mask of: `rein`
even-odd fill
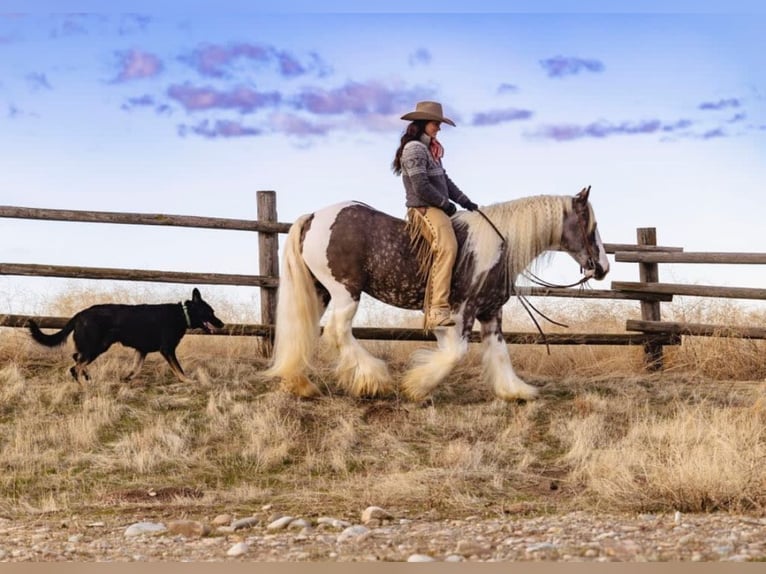
[[[532,312],[533,311],[549,322],[558,326],[569,328],[566,324],[553,320],[531,304],[527,298],[515,291],[512,280],[511,285],[512,290],[521,304],[532,320],[543,339],[546,346],[547,354],[551,354],[549,345],[545,334]],[[591,278],[584,276],[579,280],[570,284],[564,285],[551,283],[538,277],[532,272],[526,271],[523,274],[529,281],[539,286],[547,288],[569,288],[585,284]],[[587,240],[587,234],[583,223],[578,216],[578,222],[588,254],[588,262],[593,264],[594,260],[590,244]],[[482,217],[492,228],[501,240],[503,250],[506,245],[506,239],[498,229],[496,225],[480,209],[474,210],[479,213]]]

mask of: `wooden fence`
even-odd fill
[[[709,297],[725,297],[766,300],[766,289],[670,284],[660,283],[658,263],[766,264],[766,253],[684,253],[683,248],[657,246],[655,228],[638,228],[636,244],[604,244],[607,252],[614,255],[614,262],[639,264],[639,282],[612,282],[611,289],[566,289],[527,287],[517,289],[521,295],[640,301],[641,320],[626,320],[626,333],[553,333],[544,335],[534,332],[507,332],[504,339],[510,344],[532,344],[643,345],[649,368],[661,368],[663,346],[680,344],[683,335],[704,336],[729,336],[766,339],[765,328],[682,323],[662,321],[660,303],[672,301],[674,295]],[[0,206],[0,218],[201,228],[227,230],[250,231],[258,233],[259,275],[172,272],[148,270],[61,266],[55,265],[0,263],[0,275],[77,278],[215,285],[255,286],[260,288],[260,324],[228,324],[219,334],[273,337],[276,309],[276,290],[279,280],[278,251],[278,234],[288,232],[290,224],[277,222],[276,195],[275,191],[258,191],[257,196],[257,220],[247,220],[176,215],[79,211]],[[433,336],[421,329],[356,327],[353,331],[357,338],[366,339],[411,341],[434,340]],[[43,328],[61,328],[69,318],[22,315],[0,315],[0,326],[22,327],[33,317]],[[479,333],[473,332],[470,341],[479,341]]]

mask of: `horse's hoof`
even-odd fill
[[[283,379],[283,388],[288,392],[302,398],[313,398],[318,396],[321,394],[319,390],[307,377],[301,375],[288,380]]]

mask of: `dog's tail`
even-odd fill
[[[301,396],[310,396],[318,394],[318,389],[306,378],[305,371],[309,367],[319,336],[319,321],[322,311],[313,276],[304,261],[301,252],[301,236],[304,223],[310,216],[305,214],[291,226],[284,248],[279,283],[277,300],[275,334],[271,365],[263,374],[269,377],[280,377],[287,390]]]
[[[30,319],[27,324],[33,339],[37,342],[46,346],[51,347],[57,346],[63,344],[66,340],[68,336],[74,329],[74,318],[69,320],[66,325],[58,333],[48,334],[42,332],[34,320]]]

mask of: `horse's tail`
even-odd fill
[[[35,321],[31,319],[26,323],[33,339],[40,344],[50,347],[58,346],[65,342],[69,334],[73,331],[75,323],[75,318],[71,318],[67,323],[62,330],[52,334],[47,334],[42,332]]]
[[[282,259],[277,300],[275,333],[271,366],[264,372],[265,376],[280,377],[288,390],[301,396],[311,396],[319,393],[318,389],[306,378],[305,371],[309,368],[319,336],[319,321],[322,309],[314,278],[301,255],[301,237],[304,224],[312,215],[303,215],[290,228],[284,248]]]

